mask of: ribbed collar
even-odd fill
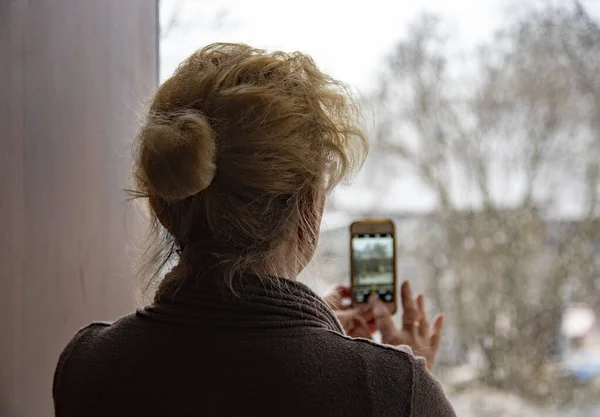
[[[340,324],[334,313],[324,300],[303,283],[281,278],[261,278],[249,275],[242,278],[235,287],[235,293],[223,286],[214,282],[221,282],[216,279],[188,280],[172,295],[163,297],[150,306],[138,310],[138,314],[149,319],[171,322],[194,324],[222,328],[254,328],[258,329],[304,327],[323,328],[343,334]]]

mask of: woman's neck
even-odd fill
[[[295,280],[308,263],[311,257],[306,254],[302,254],[298,244],[294,240],[288,239],[274,249],[269,257],[262,263],[258,267],[254,272],[260,275],[266,275]]]

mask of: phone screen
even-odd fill
[[[365,303],[371,294],[378,294],[381,300],[385,302],[393,302],[395,297],[394,266],[394,238],[392,233],[377,233],[375,234],[352,234],[353,268],[353,298],[355,303]]]

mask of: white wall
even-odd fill
[[[110,320],[132,310],[131,283],[132,267],[127,250],[140,229],[122,190],[127,186],[130,149],[129,140],[133,137],[141,102],[155,88],[157,77],[157,7],[155,0],[0,0],[0,417],[33,417],[53,415],[51,392],[52,377],[59,353],[78,328],[93,320]]]

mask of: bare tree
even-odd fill
[[[437,199],[435,226],[442,229],[444,238],[424,239],[418,256],[431,261],[443,253],[445,262],[430,269],[437,278],[430,283],[438,302],[444,302],[467,350],[475,348],[483,354],[487,365],[481,374],[486,383],[536,396],[548,394],[552,376],[547,363],[557,353],[561,315],[567,303],[586,297],[586,291],[597,287],[594,242],[600,236],[598,209],[600,142],[600,27],[577,2],[572,6],[531,11],[499,33],[491,43],[483,46],[467,60],[449,53],[448,38],[438,17],[425,15],[411,29],[407,38],[394,47],[374,100],[379,119],[377,145],[388,156],[388,164],[414,174]]]

